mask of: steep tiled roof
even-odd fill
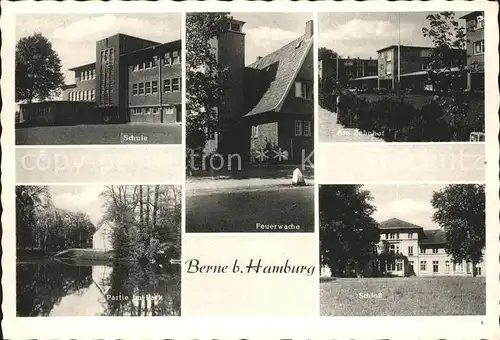
[[[391,219],[384,221],[379,224],[379,228],[382,229],[423,229],[422,227],[396,218],[391,218]]]
[[[446,242],[446,237],[444,231],[440,230],[441,229],[437,229],[435,230],[424,230],[424,233],[426,237],[425,239],[419,240],[419,244],[442,244]]]
[[[250,116],[262,113],[273,111],[279,112],[283,102],[300,70],[303,63],[307,55],[311,48],[313,42],[313,38],[308,38],[304,35],[291,42],[279,49],[249,65],[248,67],[266,72],[277,63],[277,68],[275,77],[270,84],[266,91],[257,103],[245,116]]]

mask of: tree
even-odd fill
[[[101,194],[105,201],[105,214],[104,219],[113,220],[115,225],[111,239],[115,253],[116,259],[155,260],[174,257],[178,258],[180,253],[181,217],[181,200],[180,187],[171,185],[162,186],[122,185],[116,186],[107,186]]]
[[[466,45],[467,41],[465,28],[456,21],[454,12],[442,12],[437,14],[431,14],[426,17],[429,23],[429,28],[425,27],[421,29],[424,37],[428,37],[434,45],[429,64],[428,81],[439,94],[434,99],[448,116],[448,124],[452,129],[453,133],[452,140],[466,140],[470,131],[468,113],[470,105],[470,100],[469,95],[464,85],[467,74],[466,61]],[[457,70],[452,72],[452,68],[456,68]],[[484,123],[484,116],[482,120]]]
[[[227,74],[227,69],[219,65],[211,42],[227,29],[231,16],[227,13],[188,13],[186,19],[186,30],[187,34],[186,45],[187,49],[186,60],[186,109],[187,113],[186,122],[186,135],[187,146],[191,148],[203,147],[212,134],[218,130],[217,117],[217,110],[223,103],[223,87]]]
[[[321,60],[334,59],[338,57],[340,57],[337,52],[334,51],[325,47],[320,47],[318,50],[318,59]]]
[[[43,100],[53,95],[57,95],[61,86],[64,85],[64,79],[61,70],[61,62],[57,52],[53,50],[51,42],[40,33],[35,33],[34,35],[22,38],[16,43],[15,60],[15,79],[16,101],[22,100],[31,103],[34,99]]]
[[[376,222],[371,216],[375,210],[374,206],[370,204],[372,197],[369,191],[363,190],[361,185],[321,185],[319,191],[320,225],[320,264],[329,266],[333,275],[348,275],[350,271],[363,272],[373,255],[375,247],[379,240],[379,235]]]
[[[472,184],[455,184],[447,186],[443,189],[434,193],[431,202],[434,209],[436,209],[433,216],[433,220],[439,224],[445,232],[446,236],[445,250],[450,254],[455,262],[467,261],[473,263],[474,271],[474,275],[476,275],[475,268],[476,264],[482,260],[485,243],[485,198],[484,185]]]

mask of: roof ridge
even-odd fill
[[[253,62],[247,66],[245,67],[255,68],[251,66],[255,64],[256,64],[262,60],[263,59],[265,59],[271,56],[272,55],[278,54],[279,52],[298,40],[303,38],[306,35],[302,35],[300,36],[286,44],[262,57],[262,59],[257,60]]]

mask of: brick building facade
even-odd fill
[[[63,98],[70,101],[89,101],[96,102],[98,108],[106,120],[113,120],[119,122],[139,122],[172,123],[181,121],[181,105],[182,99],[181,92],[181,41],[179,40],[163,44],[122,34],[118,34],[96,42],[96,62],[75,67],[70,70],[75,72],[75,83],[64,87]]]

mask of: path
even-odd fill
[[[337,113],[329,111],[320,107],[318,108],[319,128],[319,141],[322,142],[384,142],[383,139],[364,134],[360,134],[359,130],[351,128],[346,128],[337,123]]]

